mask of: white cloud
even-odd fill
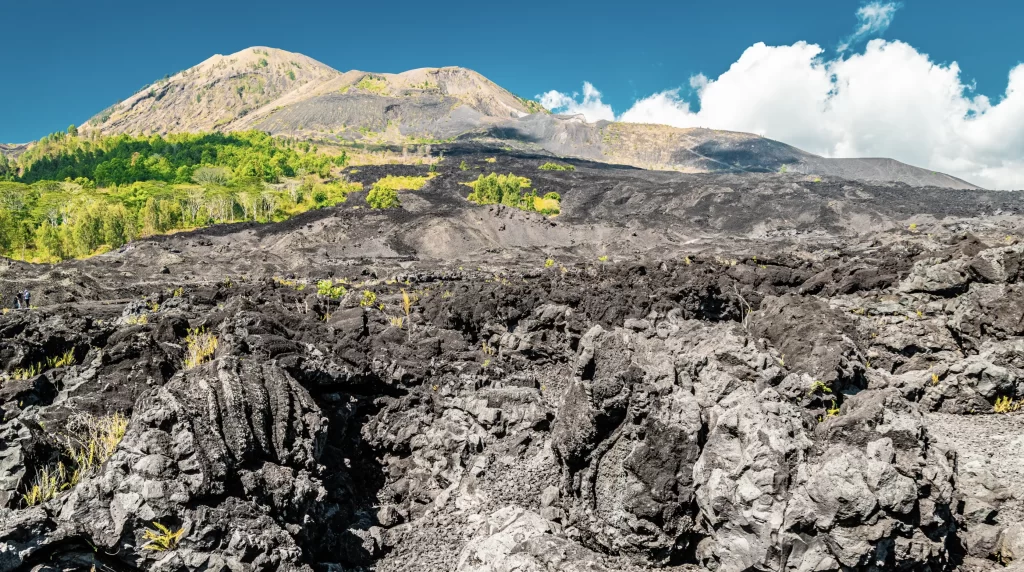
[[[857,11],[858,26],[852,34],[841,42],[838,48],[838,52],[845,52],[854,44],[873,35],[884,32],[891,24],[897,10],[903,5],[896,2],[888,2],[884,3],[875,1],[861,6]]]
[[[957,63],[938,64],[906,43],[874,39],[858,53],[825,60],[820,46],[799,42],[790,46],[769,46],[759,43],[748,48],[728,70],[712,80],[700,74],[689,79],[698,112],[683,98],[679,89],[664,91],[639,100],[619,117],[620,121],[668,124],[679,127],[697,126],[757,133],[821,155],[832,157],[889,157],[917,166],[949,173],[985,187],[1024,189],[1024,63],[1011,70],[1005,95],[996,103],[973,93],[973,87],[963,83]],[[583,100],[554,92],[545,93],[546,101],[562,104],[549,106],[584,113],[589,121],[612,118],[611,108],[601,101],[599,92],[586,83]],[[582,109],[602,110],[599,115]]]
[[[540,103],[550,110],[556,110],[560,113],[575,115],[582,114],[588,122],[595,122],[601,120],[615,121],[615,115],[610,105],[602,103],[601,94],[590,82],[584,82],[583,95],[582,101],[578,101],[579,93],[569,95],[552,90],[536,97]]]

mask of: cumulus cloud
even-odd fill
[[[615,121],[615,115],[611,106],[602,102],[600,93],[590,82],[584,82],[582,100],[578,100],[579,94],[574,92],[571,96],[554,90],[545,93],[536,97],[541,104],[548,109],[557,110],[561,113],[573,115],[583,115],[588,122],[595,122],[601,120]]]
[[[858,26],[852,34],[841,42],[838,48],[838,52],[845,52],[853,45],[867,38],[884,32],[891,24],[897,10],[901,8],[902,4],[895,2],[884,3],[875,1],[861,6],[857,11]]]
[[[789,46],[769,46],[759,43],[749,47],[729,69],[713,80],[700,74],[689,79],[695,106],[691,106],[679,88],[641,98],[617,118],[622,121],[665,124],[681,127],[704,127],[757,133],[827,157],[889,157],[917,166],[948,173],[989,188],[1024,188],[1024,63],[1011,70],[1006,91],[996,103],[973,92],[973,87],[963,82],[957,63],[938,64],[906,43],[877,39],[869,41],[862,51],[828,60],[818,45],[799,42]],[[583,100],[553,91],[544,96],[549,108],[584,114],[589,121],[613,118],[611,107],[602,102],[598,91],[586,83]]]

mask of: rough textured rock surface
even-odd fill
[[[582,164],[570,173],[539,173],[540,156],[499,155],[497,167],[487,166],[494,150],[452,145],[447,153],[474,166],[533,174],[538,189],[562,192],[564,214],[554,218],[465,203],[461,171],[446,164],[423,190],[403,194],[403,208],[388,213],[353,208],[361,198],[272,226],[235,225],[145,240],[91,259],[48,267],[3,261],[0,297],[30,287],[37,308],[0,314],[0,570],[342,570],[490,572],[692,570],[745,571],[992,570],[1024,560],[1024,417],[1015,406],[1024,396],[1019,214],[990,215],[991,199],[981,192],[946,199],[935,190],[801,182],[786,176],[684,176]],[[107,458],[83,470],[42,503],[25,499],[42,472],[79,467],[67,446],[88,437],[81,422],[118,413],[129,420]],[[217,337],[216,351],[198,366],[185,367],[190,338],[198,331]],[[362,168],[353,179],[412,173],[411,165]],[[151,550],[157,524],[181,535],[167,550]],[[340,280],[347,291],[335,300],[317,294],[316,280]],[[1003,213],[1021,212],[1024,199],[1010,193],[1000,199]]]

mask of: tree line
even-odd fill
[[[144,137],[81,137],[70,127],[67,133],[47,136],[14,161],[0,161],[0,214],[0,255],[24,260],[48,262],[93,255],[120,247],[137,237],[196,228],[213,224],[246,221],[266,222],[283,220],[305,211],[343,202],[349,192],[361,186],[332,179],[332,167],[345,164],[346,157],[326,155],[308,144],[277,140],[261,132],[190,134]]]
[[[123,134],[110,136],[80,136],[73,125],[66,132],[57,132],[43,138],[20,156],[14,168],[17,180],[28,183],[46,180],[88,179],[100,186],[121,185],[142,181],[160,181],[172,183],[191,183],[195,171],[205,166],[226,167],[234,179],[255,179],[270,183],[302,173],[312,173],[326,178],[333,166],[344,166],[348,160],[344,152],[336,156],[321,153],[308,143],[275,138],[263,132],[176,134],[164,136],[135,137]]]

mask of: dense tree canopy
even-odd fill
[[[335,157],[310,151],[308,145],[301,145],[302,150],[262,132],[251,131],[238,133],[173,134],[168,136],[132,137],[127,135],[105,136],[93,138],[73,136],[60,131],[45,137],[20,157],[21,181],[29,183],[45,180],[88,179],[100,186],[114,184],[121,185],[141,181],[160,181],[172,183],[190,183],[194,171],[205,166],[227,167],[236,179],[254,179],[275,183],[283,177],[292,177],[302,173],[311,173],[326,177],[334,165],[344,165],[347,160],[344,153]]]
[[[116,248],[137,237],[227,222],[282,220],[307,210],[339,203],[360,185],[330,180],[332,167],[345,164],[346,157],[323,154],[304,143],[290,144],[260,132],[194,134],[142,137],[119,136],[90,138],[66,133],[50,134],[19,157],[14,165],[0,154],[0,182],[0,207],[0,254],[25,260],[50,261],[86,256]]]

